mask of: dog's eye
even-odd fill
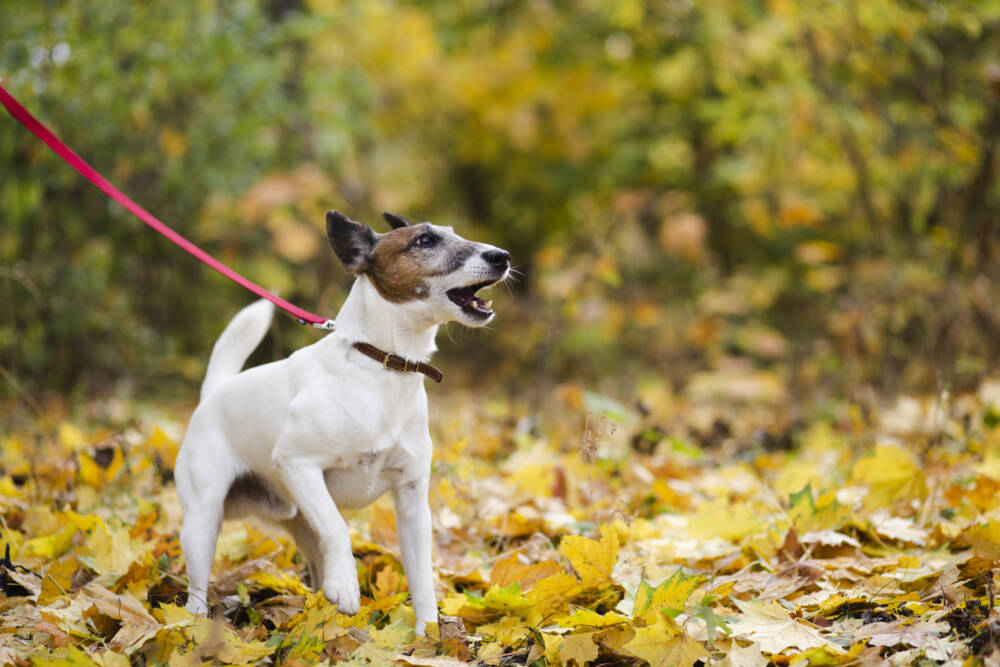
[[[435,238],[431,234],[427,233],[422,233],[415,241],[415,245],[419,247],[424,248],[432,246],[435,242]]]

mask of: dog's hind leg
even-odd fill
[[[187,609],[194,614],[208,614],[208,585],[218,537],[223,517],[225,499],[232,479],[219,471],[225,467],[218,465],[206,465],[206,461],[200,457],[192,459],[190,448],[186,453],[183,446],[175,468],[175,479],[183,513],[183,519],[180,538],[189,581]]]
[[[187,610],[195,614],[208,614],[208,584],[215,553],[217,540],[222,520],[222,501],[221,497],[213,508],[207,504],[185,508],[180,538],[189,580]]]
[[[291,533],[298,549],[303,556],[309,571],[311,589],[320,591],[323,581],[323,564],[322,553],[315,533],[305,518],[301,514],[297,514],[294,518],[286,522],[286,526]]]

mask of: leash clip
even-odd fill
[[[316,328],[325,330],[330,331],[334,331],[334,320],[328,319],[321,323],[313,323],[312,326]]]

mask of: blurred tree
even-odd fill
[[[5,12],[0,41],[0,70],[8,73],[3,83],[72,147],[131,196],[182,233],[190,235],[209,195],[230,196],[245,190],[264,173],[297,164],[310,144],[302,111],[300,54],[303,44],[290,16],[274,2],[266,14],[256,1],[226,3],[26,3],[17,11]],[[123,374],[167,377],[185,369],[171,366],[193,351],[200,354],[226,312],[225,301],[239,301],[241,295],[105,198],[8,117],[0,125],[0,197],[3,312],[0,333],[3,366],[31,386],[62,388],[113,381]]]
[[[517,303],[504,303],[503,327],[465,352],[477,366],[506,364],[544,374],[621,372],[622,358],[634,359],[637,370],[685,373],[743,355],[801,381],[934,383],[941,366],[968,377],[989,370],[998,350],[1000,321],[991,311],[1000,192],[996,176],[1000,105],[1000,0],[873,0],[816,4],[802,0],[625,2],[274,0],[219,3],[118,5],[45,2],[10,12],[0,30],[0,65],[6,84],[68,142],[144,206],[257,280],[312,309],[334,311],[346,285],[322,239],[322,211],[334,205],[370,221],[383,209],[454,225],[462,232],[509,248],[527,277]],[[246,295],[201,268],[106,201],[9,120],[0,124],[0,295],[0,364],[28,388],[87,387],[125,377],[198,379],[213,335]],[[278,353],[315,338],[310,332],[281,327]]]

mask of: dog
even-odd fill
[[[287,526],[307,564],[312,585],[345,615],[359,612],[360,592],[348,529],[338,509],[359,509],[391,491],[396,512],[400,548],[415,615],[415,631],[419,635],[438,617],[431,560],[432,528],[428,495],[432,453],[424,375],[440,374],[429,363],[439,326],[453,320],[474,328],[484,326],[495,317],[490,305],[475,293],[510,276],[510,253],[492,245],[468,241],[448,227],[412,222],[391,213],[382,214],[393,229],[383,235],[335,210],[325,215],[328,239],[343,268],[356,278],[328,336],[280,360],[239,372],[269,328],[274,306],[264,299],[247,306],[231,320],[213,347],[201,393],[176,461],[175,480],[184,518],[180,537],[189,579],[187,610],[197,614],[208,614],[208,583],[222,519],[253,514]]]

